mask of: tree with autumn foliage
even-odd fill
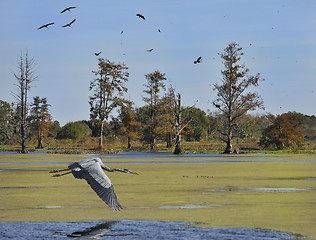
[[[140,133],[141,122],[136,121],[136,117],[135,112],[132,105],[132,102],[129,101],[120,109],[120,113],[118,117],[121,123],[120,129],[119,130],[121,134],[126,136],[128,141],[127,144],[127,149],[129,149],[133,146],[131,146],[131,141],[135,139],[139,139],[141,134]]]
[[[230,153],[233,151],[232,146],[232,141],[236,127],[238,127],[237,122],[238,119],[249,111],[255,110],[257,108],[263,108],[263,101],[257,93],[248,91],[250,87],[257,87],[261,79],[259,72],[254,76],[248,74],[250,70],[244,66],[246,65],[239,63],[242,55],[245,53],[241,52],[242,48],[236,42],[231,42],[220,55],[223,60],[224,70],[221,71],[222,75],[221,84],[214,84],[214,89],[217,94],[217,98],[213,101],[213,105],[220,111],[220,115],[222,119],[220,122],[222,123],[218,130],[222,136],[221,139],[227,144],[224,153]]]
[[[33,96],[33,101],[31,104],[31,125],[37,136],[38,143],[36,148],[43,148],[43,140],[44,136],[47,136],[50,130],[50,128],[52,124],[52,118],[48,108],[49,108],[50,104],[47,103],[47,99],[45,98],[41,98],[38,96],[34,97]]]
[[[300,122],[295,114],[287,113],[277,116],[269,115],[268,118],[273,123],[263,130],[259,145],[265,148],[271,148],[279,150],[286,149],[290,149],[300,147],[302,147],[304,141],[303,126],[302,122]]]

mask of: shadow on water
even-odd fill
[[[1,239],[72,239],[76,238],[83,239],[111,239],[114,237],[121,237],[116,239],[203,239],[245,239],[249,240],[282,239],[301,239],[305,236],[295,234],[265,229],[249,228],[198,228],[198,223],[171,222],[163,221],[143,221],[123,220],[121,221],[108,221],[104,222],[100,221],[78,222],[0,222],[0,231]]]
[[[88,238],[99,239],[106,236],[123,236],[134,235],[133,233],[113,234],[109,234],[107,233],[111,231],[112,224],[113,225],[117,222],[115,221],[107,221],[109,222],[104,222],[96,225],[92,227],[87,227],[89,228],[82,230],[84,231],[77,231],[70,234],[67,234],[67,237],[75,237],[73,238],[81,237]]]

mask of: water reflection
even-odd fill
[[[77,231],[67,235],[67,237],[73,237],[77,238],[78,237],[82,237],[90,239],[99,239],[106,236],[123,236],[134,235],[132,234],[107,234],[111,229],[114,224],[118,222],[116,221],[107,221],[109,222],[104,222],[96,225],[92,227],[87,228],[82,231]]]
[[[71,239],[75,238],[82,239],[124,239],[128,240],[133,239],[180,239],[184,240],[201,239],[207,239],[216,240],[220,239],[257,240],[298,239],[302,239],[304,236],[296,234],[266,229],[250,228],[198,228],[196,223],[160,221],[145,221],[124,220],[120,221],[105,221],[63,222],[0,222],[0,235],[2,240],[17,239]]]

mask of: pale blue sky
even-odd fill
[[[129,69],[130,77],[127,85],[129,92],[127,97],[139,107],[145,105],[142,100],[146,74],[158,70],[164,73],[182,95],[184,105],[191,105],[198,99],[197,107],[206,110],[216,111],[210,103],[216,97],[211,85],[220,81],[223,64],[217,53],[222,52],[229,42],[238,42],[245,52],[242,61],[254,76],[258,71],[265,80],[256,90],[264,99],[266,113],[278,114],[289,111],[295,111],[310,115],[316,115],[316,69],[315,65],[316,49],[316,1],[312,0],[157,0],[56,0],[52,1],[44,0],[0,0],[0,99],[9,102],[16,101],[10,92],[16,91],[13,73],[20,55],[27,50],[36,62],[35,72],[38,77],[31,90],[30,97],[36,96],[47,97],[53,118],[63,125],[70,121],[89,119],[89,83],[94,77],[91,71],[97,69],[97,59],[93,53],[103,51],[100,56],[115,62],[124,62]],[[56,22],[48,29],[37,30],[38,27],[49,22]],[[77,6],[72,11],[60,15],[60,11],[69,6]],[[77,19],[71,28],[61,28],[75,18]],[[203,60],[201,64],[194,65],[193,61],[201,55]],[[135,16],[139,12],[146,17],[145,22]],[[150,54],[146,50],[151,48],[155,49]]]

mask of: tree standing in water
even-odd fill
[[[89,90],[93,91],[93,95],[89,97],[90,111],[90,117],[92,120],[97,119],[101,120],[100,131],[99,149],[103,149],[103,133],[104,121],[108,120],[109,114],[117,107],[122,105],[127,101],[123,98],[123,94],[129,90],[124,85],[128,80],[129,74],[127,71],[128,67],[123,64],[116,64],[106,59],[100,58],[98,60],[98,71],[92,71],[96,78],[90,82]]]
[[[26,131],[28,127],[27,117],[28,115],[28,93],[30,89],[30,85],[36,78],[34,75],[34,68],[35,62],[33,58],[29,58],[27,51],[23,57],[22,53],[17,65],[18,70],[14,75],[17,81],[16,85],[18,89],[17,93],[12,93],[17,100],[17,106],[20,111],[20,120],[19,118],[20,126],[21,148],[21,153],[28,153],[26,146]]]
[[[47,103],[47,99],[45,98],[41,98],[38,96],[34,97],[33,96],[33,101],[31,104],[31,122],[33,126],[33,128],[36,133],[38,141],[37,147],[35,147],[39,149],[43,148],[43,139],[45,135],[48,135],[50,127],[52,124],[51,119],[52,121],[52,118],[50,114],[48,109],[51,105]]]
[[[257,87],[261,79],[259,73],[254,76],[248,75],[249,69],[243,64],[239,64],[241,57],[245,53],[241,52],[242,48],[236,42],[232,42],[225,48],[223,53],[219,54],[223,60],[224,70],[221,71],[222,75],[221,84],[214,84],[214,89],[217,93],[217,97],[213,104],[220,112],[223,119],[221,129],[218,130],[221,133],[222,139],[226,144],[226,148],[224,153],[232,153],[232,140],[234,136],[234,131],[237,126],[237,120],[243,115],[249,111],[259,108],[264,109],[263,101],[257,93],[246,91],[251,87]]]
[[[143,140],[150,145],[150,150],[155,151],[156,140],[158,136],[161,132],[160,126],[163,119],[161,119],[161,114],[163,110],[164,105],[163,99],[160,95],[162,91],[166,90],[164,82],[168,79],[165,76],[165,74],[158,71],[144,75],[147,80],[147,85],[143,85],[147,88],[143,91],[148,95],[142,98],[147,103],[148,109],[148,120],[144,127],[143,134]]]

